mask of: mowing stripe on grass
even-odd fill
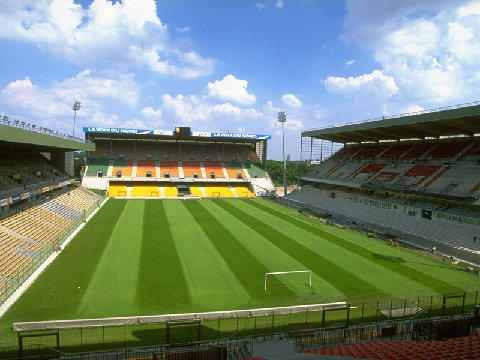
[[[139,261],[141,246],[142,226],[144,211],[144,201],[138,200],[132,200],[127,202],[121,215],[113,226],[113,231],[101,259],[79,306],[80,313],[91,314],[97,317],[125,315],[138,315],[133,306],[135,298],[135,292],[130,289],[135,289],[140,265]]]
[[[249,226],[285,252],[289,254],[309,269],[326,280],[335,279],[335,283],[329,283],[347,296],[355,296],[358,291],[379,297],[387,296],[384,292],[370,284],[354,274],[349,272],[297,242],[292,238],[276,230],[268,224],[263,222],[257,218],[258,214],[252,215],[228,202],[217,202],[218,205]]]
[[[169,226],[175,241],[176,248],[180,258],[191,297],[192,305],[187,311],[209,311],[213,309],[218,310],[228,310],[245,304],[251,299],[250,295],[238,280],[228,265],[211,242],[200,226],[184,206],[185,201],[171,201],[165,200],[165,208]]]
[[[152,314],[159,311],[159,304],[171,305],[177,303],[181,303],[188,307],[191,303],[190,296],[183,269],[175,244],[175,240],[171,232],[165,211],[164,202],[152,200],[148,201],[144,201],[143,233],[140,260],[141,266],[138,276],[138,280],[136,290],[136,300],[137,306],[147,314]]]
[[[126,204],[126,200],[109,200],[78,234],[54,261],[40,276],[27,291],[12,307],[5,315],[2,321],[29,321],[33,318],[35,321],[57,319],[72,319],[81,316],[73,309],[77,309],[99,263],[110,238],[114,225],[120,216]]]
[[[305,222],[288,215],[269,206],[264,205],[257,201],[251,201],[246,204],[248,204],[277,217],[293,225],[301,228],[315,235],[322,237],[328,241],[369,260],[381,266],[396,272],[403,276],[421,284],[439,293],[447,291],[457,292],[462,291],[462,289],[439,279],[419,271],[412,271],[412,268],[401,263],[403,258],[397,257],[394,258],[374,253],[358,244],[345,240],[337,236]]]
[[[264,293],[264,299],[256,301],[251,301],[249,307],[262,307],[283,306],[334,301],[331,299],[344,299],[345,295],[325,280],[324,278],[313,273],[313,278],[312,287],[308,286],[308,274],[299,274],[284,276],[273,277],[270,282],[270,286],[264,291],[264,274],[258,273],[252,283],[257,285],[260,280],[259,290]],[[222,200],[213,199],[207,200],[203,199],[200,204],[221,222],[251,254],[271,272],[280,271],[297,270],[301,270],[305,269],[304,265],[269,241],[225,210],[216,204]],[[281,291],[283,288],[291,290],[295,295],[294,297],[290,296]],[[275,291],[278,287],[279,292]]]
[[[254,257],[220,221],[203,207],[198,201],[186,201],[185,206],[197,222],[228,265],[239,281],[253,298],[264,298],[263,281],[264,274],[270,271],[265,266]],[[280,290],[290,296],[294,296],[294,293],[285,288]]]

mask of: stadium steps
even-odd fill
[[[244,162],[241,163],[241,164],[244,174],[244,176],[248,179],[250,179],[250,175],[246,167]]]
[[[137,175],[137,160],[133,160],[132,170],[131,175],[132,177],[136,177]]]
[[[179,178],[184,178],[185,176],[184,177],[184,172],[182,164],[182,162],[180,159],[178,162],[178,174]]]
[[[223,177],[225,178],[229,178],[227,170],[224,162],[223,161],[219,164],[221,164],[221,168],[223,173]]]
[[[232,185],[228,185],[228,187],[234,196],[235,197],[239,197],[234,186]]]
[[[109,165],[107,171],[107,177],[113,176],[112,172],[113,170],[114,160],[110,160],[109,163]]]
[[[427,187],[435,181],[447,171],[451,168],[451,165],[447,165],[443,166],[436,171],[427,182],[422,185],[422,188],[426,188]]]
[[[204,165],[203,161],[200,161],[200,165],[201,177],[205,179],[206,177],[207,179],[207,176]]]

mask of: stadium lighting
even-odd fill
[[[81,102],[77,101],[75,101],[72,107],[72,110],[74,110],[74,116],[73,133],[73,137],[75,137],[75,126],[76,116],[76,112],[80,110],[81,106]]]
[[[281,111],[283,112],[278,112],[278,120],[282,125],[282,133],[283,153],[283,161],[284,165],[283,174],[284,196],[287,195],[287,189],[286,172],[286,168],[285,149],[284,130],[284,124],[286,121],[286,117],[285,112]]]

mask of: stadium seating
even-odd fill
[[[250,188],[246,185],[235,185],[234,188],[235,192],[238,197],[255,197],[255,195]]]
[[[203,161],[203,166],[204,164],[205,171],[207,178],[211,178],[211,173],[214,173],[216,179],[217,178],[225,178],[225,176],[223,170],[222,164],[221,162],[209,161]]]
[[[156,161],[152,160],[137,160],[136,175],[138,177],[145,177],[147,176],[147,172],[150,171],[151,177],[156,177]]]
[[[430,151],[430,152],[426,155],[432,159],[449,159],[453,158],[468,145],[464,142],[452,143],[454,142],[448,142],[446,143],[440,143]]]
[[[90,152],[89,154],[89,158],[92,159],[100,159],[102,158],[109,159],[112,157],[111,150],[111,142],[109,141],[102,141],[100,140],[96,142],[96,149],[94,152]]]
[[[164,191],[164,196],[167,197],[178,197],[178,191],[176,187],[177,186],[166,185]]]
[[[178,155],[178,150],[177,145],[165,144],[158,143],[158,156],[160,160],[179,160]]]
[[[202,186],[190,186],[190,191],[192,195],[200,197],[205,197],[206,195],[204,191],[204,187]]]
[[[448,339],[444,341],[379,341],[359,343],[355,343],[347,345],[304,351],[304,353],[310,353],[320,355],[324,355],[365,359],[393,360],[428,359],[444,360],[459,359],[480,359],[480,331],[474,334],[469,336]]]
[[[360,171],[356,173],[353,177],[354,178],[361,174],[375,174],[384,168],[384,167],[388,165],[384,163],[368,163],[367,165],[362,168],[361,169]]]
[[[161,194],[157,184],[153,184],[155,185],[141,185],[135,184],[132,188],[132,189],[130,193],[130,197],[159,197]]]
[[[402,179],[396,183],[407,186],[416,186],[422,183],[425,179],[429,177],[437,171],[440,167],[440,165],[419,164],[414,166],[402,175]]]
[[[386,159],[395,159],[399,158],[408,151],[412,149],[414,145],[408,144],[402,144],[398,145],[393,145],[391,146],[379,156],[379,158]]]
[[[193,178],[195,174],[199,178],[203,178],[202,173],[199,161],[182,161],[182,166],[185,179],[186,178]]]
[[[434,241],[438,244],[444,244],[449,247],[469,249],[476,251],[480,251],[480,243],[476,243],[472,242],[472,238],[478,235],[478,227],[462,223],[454,222],[435,221],[415,216],[411,216],[406,212],[402,211],[407,203],[403,203],[396,199],[391,199],[392,204],[397,204],[397,212],[390,209],[374,206],[368,206],[363,203],[351,200],[339,193],[334,199],[330,195],[330,191],[313,189],[307,187],[299,191],[295,191],[287,195],[286,199],[292,200],[292,205],[305,204],[301,206],[309,206],[320,211],[326,211],[334,213],[338,216],[354,219],[358,224],[368,224],[369,227],[377,228],[381,231],[387,231],[390,233],[400,233]],[[380,199],[371,199],[373,202]],[[387,201],[385,198],[381,201]]]
[[[164,160],[160,161],[160,167],[161,177],[165,177],[166,173],[168,172],[170,178],[178,178],[179,176],[178,161],[167,161]]]
[[[351,156],[353,157],[350,158],[360,158],[373,159],[380,155],[382,153],[387,149],[387,146],[368,146]]]
[[[111,197],[126,197],[127,195],[127,190],[126,185],[110,184],[108,191],[108,195]]]
[[[405,159],[415,159],[420,158],[431,149],[434,145],[430,143],[420,143],[418,144],[417,144],[407,152],[403,154],[402,158]]]
[[[132,176],[133,160],[117,159],[115,161],[114,159],[112,172],[113,173],[108,175],[115,177],[119,177],[117,175],[118,171],[121,175],[120,177],[130,177]]]
[[[90,159],[88,165],[86,175],[89,176],[97,176],[97,174],[100,170],[103,174],[103,176],[108,176],[108,174],[109,160],[105,159],[98,159],[92,158],[94,159]]]
[[[245,165],[250,176],[250,177],[255,178],[255,177],[264,178],[266,177],[266,175],[265,171],[261,168],[260,164],[250,163],[249,164],[245,164]]]
[[[227,172],[230,179],[231,178],[238,178],[238,174],[240,174],[241,178],[243,178],[245,177],[243,169],[242,164],[238,162],[228,162],[230,163],[225,163]]]
[[[82,188],[65,189],[63,193],[51,195],[40,203],[26,206],[17,209],[18,211],[0,220],[0,278],[16,278],[25,272],[30,267],[34,265],[41,256],[52,252],[54,248],[75,222],[83,217],[84,211],[95,205],[101,196]]]
[[[47,184],[56,181],[60,181],[67,176],[64,173],[54,168],[50,161],[41,154],[36,152],[17,152],[13,153],[6,151],[0,151],[0,194],[7,194],[17,189],[17,191],[34,189],[36,184]]]
[[[338,151],[332,156],[335,158],[341,158],[348,159],[361,150],[363,148],[360,146],[353,146],[349,147],[344,147]]]
[[[207,197],[235,197],[234,193],[231,191],[229,187],[224,186],[212,185],[209,184],[205,185],[205,190]]]
[[[197,160],[197,161],[202,159],[202,150],[201,146],[196,145],[182,144],[181,149],[181,159],[184,160]]]
[[[138,159],[138,161],[147,159],[147,155],[150,158],[147,160],[156,160],[158,159],[157,146],[155,142],[150,142],[138,141],[136,144],[136,159]]]
[[[372,181],[379,182],[390,182],[394,180],[400,174],[399,172],[387,171],[381,171],[371,179]]]

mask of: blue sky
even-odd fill
[[[281,159],[281,127],[276,120],[278,110],[286,113],[286,151],[294,161],[299,158],[301,130],[480,100],[480,1],[420,0],[207,0],[203,1],[187,0],[128,0],[118,1],[96,0],[0,0],[0,42],[2,50],[0,80],[0,114],[69,134],[73,131],[73,101],[81,101],[82,107],[77,116],[75,133],[80,135],[82,126],[120,127],[173,130],[174,126],[189,126],[198,131],[225,131],[270,134],[269,158]]]

